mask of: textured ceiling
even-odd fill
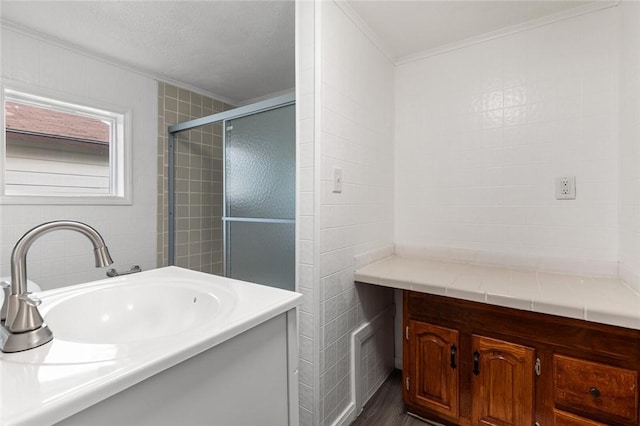
[[[291,89],[295,86],[294,1],[223,1],[219,0],[197,1],[20,1],[0,0],[0,17],[5,21],[46,34],[159,77],[193,86],[236,105]],[[373,30],[395,60],[441,46],[582,5],[591,1],[535,0],[488,1],[384,0],[352,0],[347,2]]]
[[[0,16],[3,20],[50,36],[157,76],[193,86],[236,104],[291,89],[295,86],[294,1],[18,1],[1,0],[0,5]]]

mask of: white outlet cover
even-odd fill
[[[556,191],[556,199],[561,200],[570,200],[576,198],[576,191],[575,176],[563,176],[556,178],[555,193]]]

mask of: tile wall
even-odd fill
[[[305,295],[299,313],[300,367],[300,425],[348,424],[354,414],[354,396],[351,391],[351,333],[360,326],[369,322],[393,303],[393,291],[371,286],[354,284],[353,272],[358,267],[393,253],[392,238],[392,177],[393,65],[369,40],[368,36],[353,20],[353,13],[334,2],[297,2],[297,78],[296,87],[298,123],[298,290]],[[393,365],[393,352],[380,348],[380,342],[393,342],[390,328],[386,327],[363,344],[361,360],[356,361],[363,381],[357,385],[365,399],[372,394],[386,377]],[[341,168],[343,175],[343,193],[332,193],[333,168]]]
[[[621,25],[620,88],[620,208],[619,216],[620,236],[620,258],[621,262],[620,275],[637,290],[640,292],[640,152],[640,2],[621,2],[619,6],[621,17]]]
[[[131,110],[133,139],[132,143],[133,203],[128,205],[0,205],[0,277],[10,275],[10,256],[14,243],[29,229],[43,222],[63,219],[83,221],[97,229],[105,239],[118,270],[128,270],[131,265],[138,264],[145,270],[156,267],[156,180],[157,170],[155,161],[146,161],[149,152],[156,152],[157,140],[156,120],[157,112],[157,83],[153,79],[100,58],[94,55],[9,25],[2,24],[0,57],[1,61],[0,74],[5,82],[14,82],[68,98],[72,97],[79,102],[96,102]],[[96,269],[91,245],[86,238],[72,231],[58,231],[46,235],[34,243],[28,257],[28,277],[45,289],[105,278],[105,269]]]
[[[208,273],[222,274],[222,261],[223,239],[222,235],[223,171],[222,125],[217,123],[178,133],[176,140],[176,224],[175,265]],[[158,265],[167,265],[168,259],[168,157],[167,153],[168,135],[167,130],[169,126],[186,121],[207,116],[233,107],[215,99],[167,83],[159,82],[158,88]]]
[[[354,397],[351,392],[350,338],[353,331],[359,326],[370,321],[393,303],[393,292],[389,289],[366,285],[354,285],[353,274],[356,267],[392,253],[393,235],[393,82],[394,68],[392,63],[371,41],[367,32],[353,20],[358,18],[345,6],[335,2],[321,2],[316,22],[320,27],[320,63],[315,66],[320,75],[316,75],[316,95],[321,97],[316,117],[319,137],[316,164],[319,169],[319,200],[318,211],[320,315],[320,424],[328,425],[348,417]],[[387,328],[378,331],[389,335],[373,336],[363,352],[364,359],[356,361],[356,368],[361,368],[363,382],[358,384],[365,398],[381,384],[393,367],[393,352],[381,351],[376,341],[394,341]],[[333,193],[333,171],[336,167],[342,170],[342,193]]]
[[[298,310],[299,376],[299,422],[301,426],[319,426],[319,407],[320,399],[319,378],[320,290],[318,283],[319,270],[317,254],[318,241],[317,192],[318,183],[316,179],[317,169],[316,164],[317,150],[315,114],[316,103],[315,84],[315,25],[316,7],[313,2],[296,2],[296,140],[297,183],[296,204],[296,273],[297,291],[303,294],[303,301]]]
[[[476,253],[493,253],[493,261],[533,258],[536,266],[566,272],[580,272],[616,275],[618,262],[620,149],[618,141],[618,84],[620,36],[619,7],[605,9],[523,30],[444,53],[399,63],[396,69],[395,188],[395,240],[396,244],[470,250]],[[564,175],[576,176],[577,198],[573,200],[555,200],[555,178]]]

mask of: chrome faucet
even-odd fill
[[[5,352],[19,352],[40,346],[52,340],[53,334],[44,321],[37,308],[40,303],[38,299],[31,297],[27,290],[26,256],[33,242],[41,236],[55,230],[71,230],[79,232],[89,238],[93,245],[96,267],[104,267],[113,263],[103,239],[97,231],[84,223],[73,221],[54,221],[39,225],[24,234],[14,247],[11,258],[11,284],[2,283],[5,298],[0,314],[0,351]]]

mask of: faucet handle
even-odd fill
[[[43,325],[44,321],[37,308],[37,307],[41,302],[41,300],[31,296],[28,294],[23,294],[16,297],[18,298],[17,311],[11,323],[5,325],[11,333],[21,333],[38,329]]]
[[[42,303],[41,299],[38,298],[34,296],[33,297],[31,292],[29,292],[22,295],[18,296],[18,299],[22,300],[28,305],[32,307],[36,307],[40,305]]]
[[[4,322],[6,318],[9,301],[9,296],[11,291],[11,287],[9,283],[4,281],[3,281],[1,282],[0,283],[0,288],[2,288],[3,293],[4,297],[2,306],[0,309],[0,323]]]

